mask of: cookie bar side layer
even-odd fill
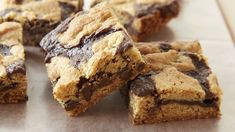
[[[18,103],[22,102],[27,101],[27,83],[25,65],[25,60],[24,49],[22,43],[22,28],[20,24],[13,22],[5,22],[0,24],[0,84],[1,82],[0,91],[0,103]]]
[[[207,59],[201,54],[201,50],[198,46],[199,42],[189,42],[188,44],[181,42],[181,46],[179,43],[172,43],[167,45],[164,42],[164,49],[161,41],[154,44],[149,43],[148,45],[153,47],[149,50],[146,45],[144,46],[140,44],[137,46],[144,55],[146,62],[149,67],[148,71],[131,82],[129,93],[129,101],[130,115],[135,124],[140,124],[161,122],[175,120],[197,119],[202,118],[218,117],[221,115],[220,111],[221,95],[222,93],[218,83],[216,77],[212,72],[208,65]]]
[[[45,60],[49,77],[53,85],[53,93],[55,98],[65,109],[70,116],[77,116],[105,96],[124,85],[127,81],[135,78],[142,70],[144,66],[144,62],[140,53],[124,29],[118,21],[111,8],[100,5],[88,11],[80,12],[64,21],[54,30],[44,37],[41,42],[41,46],[46,53],[46,57]]]

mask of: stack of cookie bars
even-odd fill
[[[118,89],[120,90],[128,105],[131,118],[134,124],[140,124],[162,122],[176,120],[196,119],[203,118],[220,117],[221,90],[218,84],[216,77],[211,70],[205,57],[198,41],[186,42],[152,42],[144,43],[135,41],[141,41],[150,35],[158,31],[167,24],[170,20],[178,15],[180,7],[178,0],[90,0],[91,5],[91,9],[87,11],[76,12],[81,10],[83,2],[79,0],[43,0],[39,1],[33,0],[2,0],[3,4],[0,7],[0,45],[1,61],[0,70],[1,76],[0,99],[0,103],[17,103],[27,99],[26,90],[27,84],[26,82],[24,60],[24,50],[22,44],[29,45],[40,45],[46,54],[45,59],[48,75],[53,87],[53,96],[62,106],[70,116],[77,116],[109,94]]]

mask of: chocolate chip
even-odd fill
[[[210,105],[214,103],[216,101],[213,99],[206,99],[202,102],[206,105]]]
[[[140,76],[138,77],[132,82],[130,86],[130,90],[136,95],[142,97],[142,96],[155,95],[156,93],[156,88],[154,83],[152,79],[148,76]]]
[[[6,45],[0,44],[0,54],[4,56],[8,56],[11,55],[10,49],[12,48]]]
[[[82,90],[81,92],[86,101],[90,101],[91,97],[93,94],[93,90],[91,86],[85,86]]]
[[[132,70],[128,69],[127,69],[123,70],[123,71],[119,73],[121,79],[124,80],[130,80],[130,76],[131,78],[133,74],[132,75]]]
[[[6,91],[10,89],[15,89],[18,84],[18,83],[4,84],[1,80],[0,85],[0,92],[2,92]]]
[[[66,111],[70,111],[77,107],[79,105],[78,101],[71,100],[67,101],[64,105],[64,107]]]
[[[167,52],[172,49],[172,47],[169,43],[165,42],[162,42],[159,44],[159,48],[161,52]]]

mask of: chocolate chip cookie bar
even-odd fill
[[[141,72],[144,67],[144,62],[140,53],[136,47],[134,46],[132,41],[123,27],[118,21],[118,18],[113,14],[113,9],[103,6],[97,6],[88,11],[80,12],[61,23],[56,29],[52,31],[43,38],[40,44],[43,49],[46,53],[45,61],[49,77],[53,86],[53,93],[54,97],[64,108],[70,116],[77,116],[88,108],[113,91],[121,87],[129,80],[133,79]]]
[[[122,23],[127,30],[128,32],[135,41],[139,41],[143,39],[153,33],[160,31],[160,29],[166,25],[170,20],[178,15],[180,7],[179,4],[178,0],[90,0],[91,2],[91,7],[98,4],[99,3],[103,2],[114,7],[117,14]]]
[[[13,21],[21,23],[23,27],[23,36],[24,44],[27,45],[39,45],[39,43],[43,36],[53,29],[59,24],[62,19],[66,18],[76,11],[81,10],[82,2],[79,2],[82,0],[1,0],[0,3],[0,22],[3,21]]]
[[[143,43],[136,44],[147,63],[145,70],[145,72],[140,75],[127,86],[129,89],[129,105],[130,115],[135,125],[136,124],[155,123],[176,120],[182,120],[206,118],[219,117],[220,115],[221,90],[218,84],[216,77],[212,72],[208,65],[207,59],[202,54],[202,50],[199,43],[197,41],[193,42],[179,42],[169,43],[165,42]]]
[[[26,90],[27,88],[26,76],[25,67],[25,60],[24,49],[22,43],[22,28],[20,24],[13,22],[6,22],[0,24],[0,104],[5,103],[17,103],[22,102],[27,100]]]

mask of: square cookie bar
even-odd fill
[[[91,2],[91,6],[93,6],[99,3],[103,2],[114,7],[117,14],[122,23],[127,30],[128,32],[135,41],[139,41],[152,34],[152,33],[160,31],[160,29],[166,25],[170,20],[178,15],[180,7],[179,4],[178,0],[90,0]]]
[[[81,10],[82,2],[79,2],[82,0],[39,0],[41,1],[35,0],[1,0],[0,3],[0,22],[3,21],[13,21],[21,23],[23,27],[23,36],[24,44],[27,45],[39,45],[40,41],[44,35],[48,33],[58,25],[62,19],[66,18],[76,11]]]
[[[64,21],[54,30],[44,37],[40,44],[43,49],[46,53],[45,61],[49,77],[53,85],[53,94],[55,99],[63,106],[70,116],[77,116],[82,112],[105,96],[109,94],[113,91],[121,87],[129,80],[133,79],[141,72],[144,67],[144,63],[141,55],[137,48],[133,44],[133,42],[115,16],[112,9],[104,6],[97,6],[88,11],[80,12]]]
[[[25,60],[24,49],[22,43],[22,28],[20,24],[13,22],[5,22],[0,24],[0,104],[5,103],[17,103],[22,102],[27,100],[26,89],[27,89],[27,85],[25,67]]]
[[[135,125],[136,124],[155,123],[176,120],[198,119],[203,118],[219,117],[220,115],[221,90],[218,84],[216,77],[212,72],[208,65],[207,59],[202,55],[202,51],[199,43],[196,41],[194,42],[176,42],[170,43],[164,42],[142,43],[137,44],[137,46],[146,61],[147,65],[145,69],[145,73],[143,73],[134,80],[129,83],[129,105],[130,115]]]

